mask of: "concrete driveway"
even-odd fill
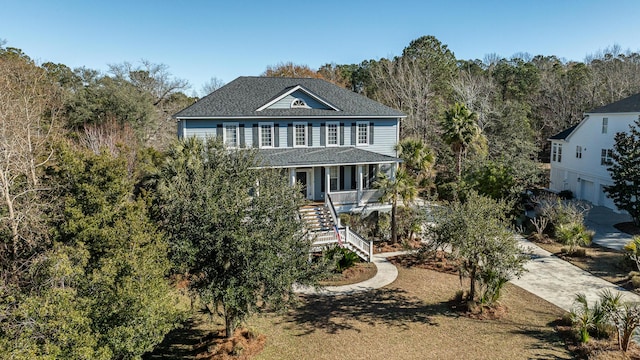
[[[606,289],[622,293],[625,300],[632,302],[640,302],[640,296],[626,290],[593,275],[567,262],[562,260],[525,239],[519,238],[521,247],[527,252],[531,254],[531,260],[525,266],[528,271],[519,279],[515,279],[511,282],[568,311],[572,308],[576,293],[584,293],[591,305],[597,300],[600,292]],[[613,225],[621,222],[632,221],[629,215],[616,213],[610,209],[600,206],[594,206],[585,217],[585,225],[590,229],[595,231],[593,242],[603,247],[620,250],[631,240],[632,236],[617,230]]]
[[[631,235],[618,231],[613,225],[619,223],[632,221],[631,217],[627,214],[619,214],[608,208],[601,206],[594,206],[588,213],[585,219],[585,225],[590,229],[595,231],[593,242],[603,247],[620,250],[632,239]]]

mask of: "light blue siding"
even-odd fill
[[[294,100],[298,98],[304,100],[307,105],[312,108],[317,109],[328,109],[328,107],[301,91],[297,91],[281,99],[277,102],[268,107],[271,109],[287,109],[291,108],[291,105]]]
[[[362,149],[391,156],[396,156],[396,152],[394,148],[396,144],[396,137],[398,126],[398,121],[391,119],[342,119],[338,120],[334,119],[309,119],[305,121],[313,126],[310,135],[313,147],[325,146],[321,142],[322,137],[321,132],[325,123],[329,121],[338,121],[344,125],[342,130],[339,129],[339,133],[343,131],[344,135],[344,146],[355,146],[352,135],[352,126],[358,121],[368,121],[374,125],[373,138],[373,143],[365,145],[359,146]],[[191,119],[180,121],[178,128],[178,136],[197,136],[203,138],[207,136],[216,136],[217,132],[217,125],[226,122],[236,122],[244,124],[244,142],[248,148],[254,145],[253,131],[254,126],[261,122],[272,122],[279,125],[279,131],[278,138],[279,147],[287,147],[288,141],[288,131],[287,127],[294,122],[299,121],[290,119],[284,120],[273,119],[264,120],[250,119],[244,120],[240,119],[226,120],[204,120]]]

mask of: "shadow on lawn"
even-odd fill
[[[554,330],[556,326],[562,323],[562,320],[555,320],[547,325],[546,327],[533,327],[523,324],[521,329],[512,331],[512,333],[525,335],[536,339],[537,341],[533,345],[528,348],[539,351],[539,356],[530,358],[533,359],[570,359],[570,357],[562,357],[548,353],[556,348],[565,346],[565,343],[559,333]]]
[[[153,352],[144,354],[142,359],[146,360],[159,359],[194,359],[197,354],[202,350],[197,347],[211,332],[198,329],[194,320],[188,320],[183,326],[168,333],[161,344],[157,345]]]
[[[432,304],[426,304],[418,298],[407,296],[406,291],[395,289],[380,289],[372,291],[353,294],[346,296],[330,296],[310,295],[306,296],[302,305],[286,314],[282,321],[286,323],[295,323],[305,331],[298,336],[306,335],[321,330],[330,333],[336,333],[343,330],[355,330],[359,332],[358,323],[362,323],[370,325],[381,324],[396,326],[402,329],[410,329],[408,324],[418,322],[435,326],[439,325],[430,318],[435,314],[456,316],[449,308],[446,303]]]

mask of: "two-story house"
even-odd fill
[[[604,191],[604,186],[613,185],[610,174],[607,169],[611,163],[614,142],[614,137],[617,132],[627,132],[629,128],[640,116],[640,93],[595,109],[585,113],[582,121],[550,138],[551,144],[551,160],[550,189],[555,191],[570,190],[576,198],[588,201],[595,205],[604,206],[617,211],[617,207]]]
[[[324,204],[301,210],[301,218],[314,218],[314,224],[307,227],[313,232],[318,246],[343,241],[367,260],[371,260],[372,244],[340,224],[337,213],[345,211],[361,211],[365,209],[390,209],[389,205],[379,203],[380,191],[373,187],[378,172],[382,172],[393,178],[399,161],[395,148],[399,140],[400,122],[404,114],[363,96],[320,79],[271,77],[240,77],[203,98],[174,115],[178,123],[178,136],[182,138],[193,136],[206,137],[212,136],[220,138],[228,148],[256,148],[264,167],[279,168],[292,184],[301,183],[305,197],[312,202]]]

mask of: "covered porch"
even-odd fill
[[[384,207],[385,205],[377,203],[382,193],[373,186],[379,172],[386,173],[390,178],[394,176],[399,159],[354,147],[324,148],[307,148],[265,149],[260,151],[264,159],[273,167],[282,168],[292,185],[298,183],[302,186],[303,195],[311,201],[324,202],[329,193],[338,212],[355,211],[361,210],[366,206],[373,206]]]

